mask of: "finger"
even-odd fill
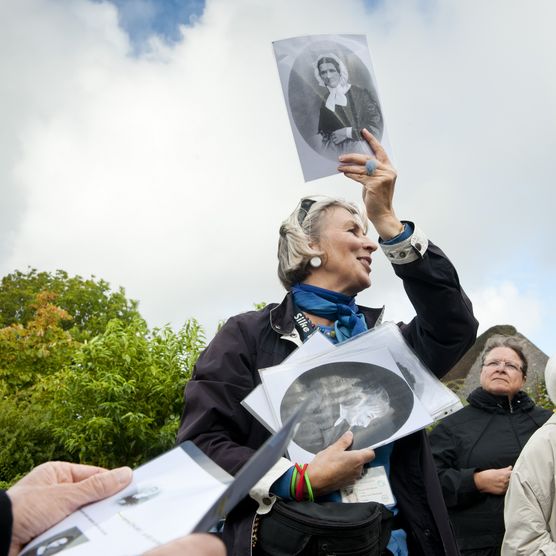
[[[96,473],[75,485],[78,489],[78,495],[75,501],[81,506],[108,497],[120,491],[130,483],[132,478],[132,470],[128,467],[121,467],[113,470]]]
[[[36,467],[25,477],[20,480],[21,484],[29,485],[34,484],[45,486],[49,484],[61,484],[78,482],[87,478],[93,474],[107,470],[99,467],[77,464],[59,461],[48,461]]]
[[[337,168],[339,172],[350,173],[359,174],[363,175],[367,174],[367,172],[365,166],[346,165],[342,165]]]
[[[71,476],[71,482],[80,482],[89,478],[90,477],[99,473],[103,473],[109,471],[106,469],[101,467],[81,464],[68,463],[68,470]]]
[[[344,164],[355,164],[364,167],[366,162],[372,157],[364,154],[354,153],[348,153],[338,157],[339,161]]]
[[[351,445],[353,441],[353,432],[348,430],[334,443],[329,447],[339,451],[344,451],[348,449]]]
[[[362,184],[364,184],[367,178],[369,178],[365,174],[345,173],[344,174],[345,176],[358,182]]]
[[[373,450],[369,448],[364,448],[366,449],[355,450],[351,453],[361,458],[361,465],[363,465],[370,462],[374,460],[376,456],[374,450]]]
[[[366,139],[375,155],[378,160],[385,163],[389,163],[389,160],[385,150],[380,143],[368,130],[364,128],[361,133],[365,139]]]

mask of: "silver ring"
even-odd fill
[[[365,163],[365,167],[367,175],[371,176],[377,168],[378,166],[378,162],[374,159],[370,159]]]

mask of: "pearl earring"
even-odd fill
[[[321,257],[317,256],[315,256],[310,259],[310,266],[314,268],[318,268],[322,265],[322,261]]]

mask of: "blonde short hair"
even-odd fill
[[[341,199],[322,196],[303,197],[295,210],[281,225],[278,247],[278,277],[288,292],[293,284],[304,281],[309,275],[311,270],[309,262],[312,257],[318,256],[322,257],[324,253],[311,247],[310,244],[320,243],[323,220],[327,212],[336,207],[343,208],[355,217],[364,233],[367,233],[368,223],[366,215],[360,207],[354,203]]]

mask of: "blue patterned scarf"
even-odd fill
[[[359,313],[353,297],[343,294],[307,284],[297,283],[291,289],[295,304],[303,311],[326,318],[333,321],[337,340],[341,342],[358,334],[367,330],[367,326],[363,315]]]

